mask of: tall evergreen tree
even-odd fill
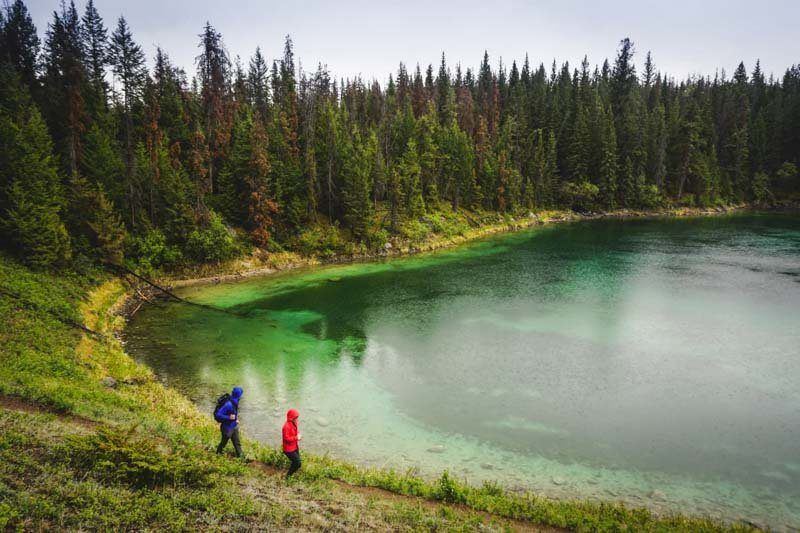
[[[344,211],[344,221],[357,239],[366,239],[372,210],[371,194],[372,190],[372,166],[375,160],[374,154],[377,149],[377,137],[372,135],[364,141],[357,130],[352,130],[351,135],[344,137],[340,146],[343,171],[342,182],[342,196]]]
[[[250,103],[259,114],[261,120],[265,120],[268,115],[269,91],[268,80],[269,72],[267,64],[261,52],[260,47],[257,47],[255,52],[249,63],[247,80],[251,101]]]
[[[86,5],[85,12],[82,19],[82,33],[90,83],[93,85],[95,92],[102,96],[103,103],[108,90],[108,85],[105,79],[105,68],[109,63],[109,45],[107,32],[102,19],[95,7],[94,0],[89,0]]]
[[[67,173],[71,175],[77,172],[82,155],[82,141],[89,119],[86,111],[87,75],[84,60],[84,53],[80,20],[73,1],[68,5],[62,4],[62,11],[53,13],[53,20],[47,31],[45,45],[44,90],[41,97],[41,105],[53,135],[56,146],[63,159]]]
[[[109,57],[114,74],[119,80],[122,93],[121,105],[125,154],[127,191],[127,203],[129,218],[129,225],[134,226],[137,222],[137,214],[140,207],[135,189],[134,178],[134,153],[135,145],[133,115],[135,106],[139,103],[146,78],[145,59],[141,48],[135,41],[124,17],[120,17],[111,38]]]
[[[0,226],[4,238],[25,261],[37,267],[44,267],[63,264],[71,257],[70,239],[62,219],[65,197],[53,155],[53,147],[44,122],[35,106],[28,104],[15,112],[0,109],[0,181],[4,186],[5,213],[0,214]]]
[[[0,31],[0,61],[6,61],[11,64],[31,95],[38,94],[39,85],[37,77],[38,71],[38,58],[40,43],[36,28],[26,7],[22,0],[15,0],[12,4],[7,6],[4,22]]]
[[[222,42],[222,36],[207,22],[201,35],[200,49],[202,53],[197,57],[198,77],[201,84],[202,120],[209,153],[207,171],[204,176],[208,184],[203,188],[215,193],[216,173],[224,160],[232,131],[233,111],[231,92],[231,62]]]

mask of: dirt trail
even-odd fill
[[[436,511],[444,507],[478,515],[490,521],[495,521],[508,526],[514,531],[525,532],[557,532],[570,531],[566,529],[534,524],[526,521],[497,516],[485,511],[479,511],[462,504],[453,504],[430,500],[419,497],[400,494],[378,487],[356,486],[340,480],[332,479],[330,481],[346,492],[355,493],[371,498],[394,502],[402,502],[422,505],[428,510]],[[257,461],[253,461],[248,465],[272,476],[285,476],[285,470]]]
[[[54,415],[63,421],[77,425],[89,429],[95,429],[104,425],[99,422],[83,416],[59,411],[51,407],[31,402],[18,397],[0,394],[0,408],[7,410],[35,414],[50,414]]]
[[[464,513],[471,513],[480,516],[486,520],[519,532],[558,532],[567,531],[566,529],[543,526],[524,521],[494,515],[484,511],[479,511],[462,504],[454,504],[430,500],[421,497],[399,494],[377,487],[368,487],[350,484],[341,480],[331,479],[336,488],[351,494],[357,494],[369,499],[374,499],[394,503],[406,503],[414,505],[420,505],[430,511],[437,511],[443,508],[447,508]],[[85,429],[97,430],[107,424],[92,419],[71,413],[59,411],[48,406],[34,403],[15,396],[0,394],[0,409],[33,414],[50,414],[55,416],[62,422],[79,426]],[[283,478],[285,474],[284,470],[259,461],[251,460],[247,466],[269,476]]]

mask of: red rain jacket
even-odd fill
[[[290,409],[287,413],[287,420],[283,426],[282,432],[283,444],[283,452],[293,452],[298,450],[298,432],[296,420],[300,413],[294,409]]]

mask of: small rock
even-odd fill
[[[553,477],[551,480],[553,484],[558,485],[563,485],[567,482],[566,481],[564,478],[560,477]]]
[[[427,449],[428,452],[433,453],[443,453],[445,450],[445,446],[441,445],[435,445]]]
[[[117,380],[114,378],[110,376],[106,376],[101,381],[104,386],[111,388],[116,388],[117,386]]]
[[[653,490],[648,494],[649,498],[662,500],[666,498],[666,496],[662,491],[658,490]]]
[[[316,419],[317,424],[322,427],[326,427],[330,425],[330,422],[326,419],[321,417]]]
[[[384,249],[387,251],[391,250],[393,247],[393,246],[390,242],[386,242],[384,245]]]

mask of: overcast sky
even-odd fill
[[[569,61],[575,67],[586,53],[592,66],[614,56],[619,40],[628,35],[635,43],[639,66],[650,49],[658,69],[678,78],[695,73],[711,75],[723,68],[730,74],[742,59],[750,72],[758,57],[764,71],[781,77],[787,66],[800,62],[800,0],[640,0],[636,1],[520,0],[404,0],[400,1],[238,0],[94,0],[108,28],[115,26],[117,17],[123,14],[150,59],[159,45],[192,76],[198,36],[207,19],[220,31],[231,57],[240,56],[245,64],[258,44],[270,61],[281,54],[286,33],[293,36],[296,57],[306,70],[314,70],[318,62],[325,63],[337,78],[359,75],[384,81],[402,60],[412,69],[416,63],[437,65],[444,51],[449,65],[478,66],[485,48],[495,66],[501,57],[508,67],[514,58],[521,64],[527,51],[533,64]],[[60,0],[26,0],[41,35]],[[81,14],[86,0],[75,0]]]

